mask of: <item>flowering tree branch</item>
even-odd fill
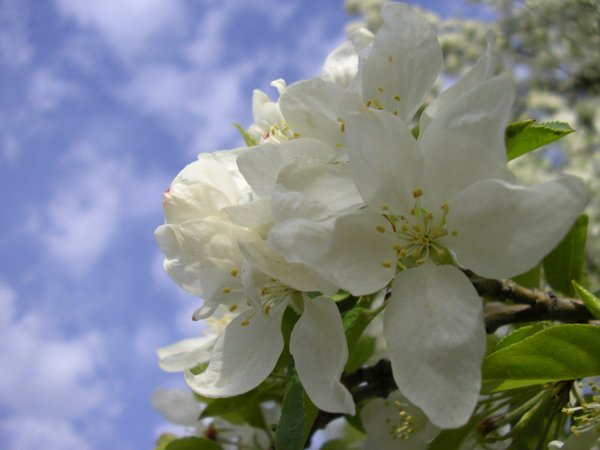
[[[526,288],[510,280],[501,280],[485,278],[475,274],[471,271],[466,270],[465,273],[469,278],[480,296],[494,301],[485,308],[484,314],[486,331],[492,333],[503,325],[526,322],[552,320],[570,323],[592,321],[594,317],[580,300],[566,297],[560,297],[552,292]],[[515,304],[502,304],[507,300]]]

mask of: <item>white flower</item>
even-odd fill
[[[259,312],[251,311],[241,314],[229,324],[216,340],[208,368],[197,376],[187,370],[185,374],[187,383],[195,392],[208,397],[224,397],[242,394],[256,387],[271,373],[283,349],[283,339],[281,328],[284,311],[289,304],[302,313],[294,326],[290,340],[290,352],[294,359],[296,370],[307,393],[315,405],[326,411],[354,414],[354,405],[351,395],[339,380],[348,357],[348,351],[341,318],[335,303],[328,297],[310,298],[288,287],[290,283],[282,284],[277,279],[292,280],[291,284],[311,282],[310,273],[300,265],[288,263],[274,252],[254,245],[244,246],[244,252],[261,270],[251,268],[245,276],[248,296],[258,307]]]
[[[409,400],[423,410],[434,424],[445,429],[465,424],[475,407],[480,385],[480,366],[485,350],[481,300],[465,275],[450,263],[455,259],[459,266],[469,268],[484,276],[504,278],[520,274],[533,266],[559,242],[588,201],[585,189],[580,180],[568,175],[531,188],[516,185],[506,167],[506,157],[497,137],[503,133],[513,95],[511,83],[504,75],[487,80],[444,106],[436,115],[417,141],[401,117],[385,111],[362,108],[347,118],[347,140],[354,181],[368,209],[327,220],[307,216],[300,200],[297,214],[289,205],[282,207],[282,221],[271,230],[269,240],[273,247],[291,261],[304,263],[355,295],[369,294],[383,287],[391,280],[392,296],[384,312],[384,330],[396,383]],[[294,198],[310,197],[315,187],[299,185]]]
[[[371,401],[361,409],[361,419],[367,435],[362,448],[366,450],[399,450],[403,449],[412,450],[425,450],[428,444],[441,430],[431,424],[421,410],[413,405],[398,391],[394,391],[386,399],[378,398]]]

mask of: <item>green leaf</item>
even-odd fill
[[[233,122],[233,124],[235,128],[239,131],[243,138],[247,146],[251,147],[259,144],[259,142],[251,135],[238,123]]]
[[[345,367],[345,372],[350,372],[359,367],[355,367],[357,361],[361,359],[361,354],[365,352],[369,348],[359,348],[359,341],[364,331],[375,316],[370,310],[363,306],[356,306],[343,314],[343,323],[348,345],[349,357]],[[362,345],[369,345],[367,342]]]
[[[502,339],[498,343],[494,351],[497,351],[501,349],[509,346],[521,341],[526,338],[535,334],[547,327],[548,325],[541,323],[537,323],[530,325],[522,326],[509,334]]]
[[[508,157],[509,161],[523,155],[543,146],[551,143],[575,131],[567,123],[559,122],[547,122],[536,124],[535,118],[523,121],[514,123],[507,125],[505,134]]]
[[[347,450],[348,446],[348,444],[342,440],[338,439],[337,439],[326,442],[320,449],[321,450]]]
[[[516,283],[524,287],[530,288],[532,289],[539,288],[540,284],[541,272],[541,264],[538,264],[528,271],[522,274],[516,276],[511,279],[516,282]]]
[[[591,313],[596,319],[600,319],[600,298],[599,298],[593,294],[573,280],[572,282],[576,295],[583,301],[585,305]]]
[[[164,433],[160,435],[156,441],[154,450],[165,450],[168,444],[169,444],[178,438],[176,435],[169,433]]]
[[[170,443],[166,446],[165,450],[222,450],[222,447],[218,443],[203,438],[195,437],[185,437],[187,438],[178,439]]]
[[[306,394],[291,361],[288,371],[288,387],[282,405],[281,417],[276,432],[276,448],[288,450],[300,450],[304,449],[310,431],[318,413],[318,409],[310,400]]]
[[[543,266],[546,280],[553,289],[571,297],[575,295],[575,291],[571,282],[574,280],[578,283],[582,282],[583,278],[585,259],[584,253],[586,241],[587,228],[589,220],[587,215],[582,215],[576,221],[567,234],[554,250],[543,259]]]
[[[571,380],[600,375],[600,327],[590,325],[569,324],[547,328],[513,344],[505,347],[491,354],[484,359],[482,371],[484,393],[495,392],[556,381]]]
[[[249,403],[256,403],[258,397],[256,391],[251,391],[249,392],[238,396],[223,398],[216,398],[203,410],[200,417],[202,418],[218,416],[222,416],[229,413],[238,411],[241,405],[246,405]]]
[[[372,336],[363,335],[353,347],[349,353],[349,356],[344,371],[350,373],[355,371],[364,365],[373,354],[376,347],[376,338]]]

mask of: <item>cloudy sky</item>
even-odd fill
[[[178,289],[162,271],[162,257],[155,244],[152,231],[162,222],[161,194],[178,171],[200,152],[237,147],[241,140],[230,123],[251,124],[251,93],[256,87],[275,95],[268,82],[279,77],[291,82],[318,74],[325,55],[344,39],[343,29],[348,20],[340,0],[251,1],[237,0],[0,0],[0,187],[3,193],[0,223],[0,440],[7,450],[151,449],[155,438],[166,425],[150,404],[153,388],[183,386],[179,375],[162,373],[156,365],[155,348],[200,333],[188,317],[200,302]],[[463,6],[463,2],[420,2],[448,14]]]

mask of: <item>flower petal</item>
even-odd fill
[[[323,162],[331,160],[335,152],[323,142],[312,139],[296,139],[280,143],[266,143],[249,148],[236,159],[240,171],[257,194],[262,197],[270,196],[275,185],[281,168],[293,161],[301,159],[313,159]]]
[[[335,83],[345,88],[349,87],[357,73],[359,60],[358,53],[372,43],[374,37],[371,32],[362,28],[353,33],[348,40],[332,51],[327,57],[322,70],[321,77],[323,80]]]
[[[281,171],[278,183],[272,197],[272,216],[275,223],[291,218],[305,218],[315,220],[321,220],[357,210],[364,205],[361,197],[357,190],[352,176],[351,167],[349,163],[329,164],[325,165],[312,161],[298,161],[287,166]]]
[[[496,66],[497,60],[496,56],[493,50],[494,39],[493,34],[489,33],[487,41],[487,49],[470,70],[456,82],[432,101],[423,112],[420,117],[419,123],[420,133],[422,134],[430,123],[436,117],[446,108],[466,93],[485,81],[493,77]]]
[[[210,359],[212,348],[216,339],[216,335],[208,335],[197,338],[185,339],[168,346],[157,349],[157,353],[159,360],[158,365],[164,370],[168,372],[179,372],[194,367],[199,364],[206,362]]]
[[[188,385],[193,391],[207,397],[225,397],[238,395],[249,391],[262,382],[270,373],[273,369],[283,348],[283,338],[281,332],[281,321],[287,302],[284,302],[271,310],[269,315],[257,314],[252,317],[253,311],[241,314],[232,321],[218,337],[213,350],[208,368],[202,373],[198,375],[192,374],[189,370],[185,372],[185,378]],[[250,321],[246,326],[242,326],[246,321]]]
[[[282,113],[287,123],[294,132],[305,138],[317,139],[328,144],[334,149],[345,145],[345,139],[342,122],[339,120],[341,115],[340,106],[345,93],[345,89],[335,83],[326,81],[320,78],[313,78],[292,84],[281,97],[279,102]]]
[[[419,146],[410,131],[401,119],[383,111],[362,108],[348,116],[347,144],[356,185],[363,199],[372,210],[387,213],[406,214],[414,205],[413,190],[418,184],[422,170],[423,160]]]
[[[441,431],[429,422],[427,418],[419,408],[411,404],[397,389],[389,395],[387,399],[377,398],[367,403],[361,410],[361,419],[367,435],[362,448],[366,450],[414,450],[425,449],[428,443]],[[408,416],[413,417],[409,423],[405,423],[402,419]]]
[[[397,111],[400,117],[406,121],[411,120],[434,82],[442,67],[442,52],[438,43],[434,27],[424,18],[407,5],[396,3],[389,3],[381,9],[383,26],[376,34],[373,46],[367,57],[361,72],[364,101],[378,102],[389,114]]]
[[[152,400],[152,405],[158,411],[170,422],[178,425],[187,426],[195,426],[199,425],[200,409],[200,403],[194,397],[192,393],[188,391],[170,390],[159,388],[153,391]]]
[[[265,241],[258,241],[251,243],[240,243],[240,249],[246,258],[263,273],[283,284],[299,291],[306,292],[318,291],[328,295],[333,295],[338,289],[336,286],[321,277],[319,273],[314,271],[305,265],[297,263],[291,263],[287,261],[279,254],[269,247]]]
[[[458,230],[458,236],[446,238],[446,246],[455,252],[458,262],[462,265],[485,277],[508,278],[522,273],[534,266],[559,243],[587,204],[588,197],[584,183],[574,176],[564,175],[533,187],[525,187],[511,184],[498,180],[485,180],[478,182],[456,195],[450,202],[450,209],[447,220],[449,228]]]
[[[289,261],[303,263],[337,286],[347,290],[356,296],[373,293],[385,286],[394,276],[396,261],[396,254],[393,247],[396,241],[391,230],[391,226],[383,216],[366,211],[323,222],[314,222],[303,219],[292,219],[278,224],[271,229],[269,235],[269,244]]]
[[[320,409],[328,412],[354,415],[355,411],[354,402],[350,393],[339,381],[348,357],[348,350],[342,322],[340,314],[333,300],[325,297],[320,297],[312,299],[305,297],[304,304],[304,311],[292,331],[290,341],[290,351],[294,358],[296,369],[303,386],[313,403]]]
[[[506,166],[506,149],[504,141],[505,128],[508,120],[514,92],[512,81],[506,76],[498,76],[483,83],[454,102],[431,123],[419,140],[425,159],[425,188],[426,194],[435,207],[447,201],[451,196],[477,181],[490,178],[497,178],[511,181],[515,179]]]
[[[466,424],[476,405],[481,382],[481,364],[485,352],[486,340],[482,314],[482,303],[473,286],[460,270],[452,266],[440,266],[431,263],[403,271],[397,275],[392,285],[392,297],[384,312],[384,334],[389,350],[394,378],[400,390],[413,403],[422,409],[432,423],[441,428],[455,428]]]

